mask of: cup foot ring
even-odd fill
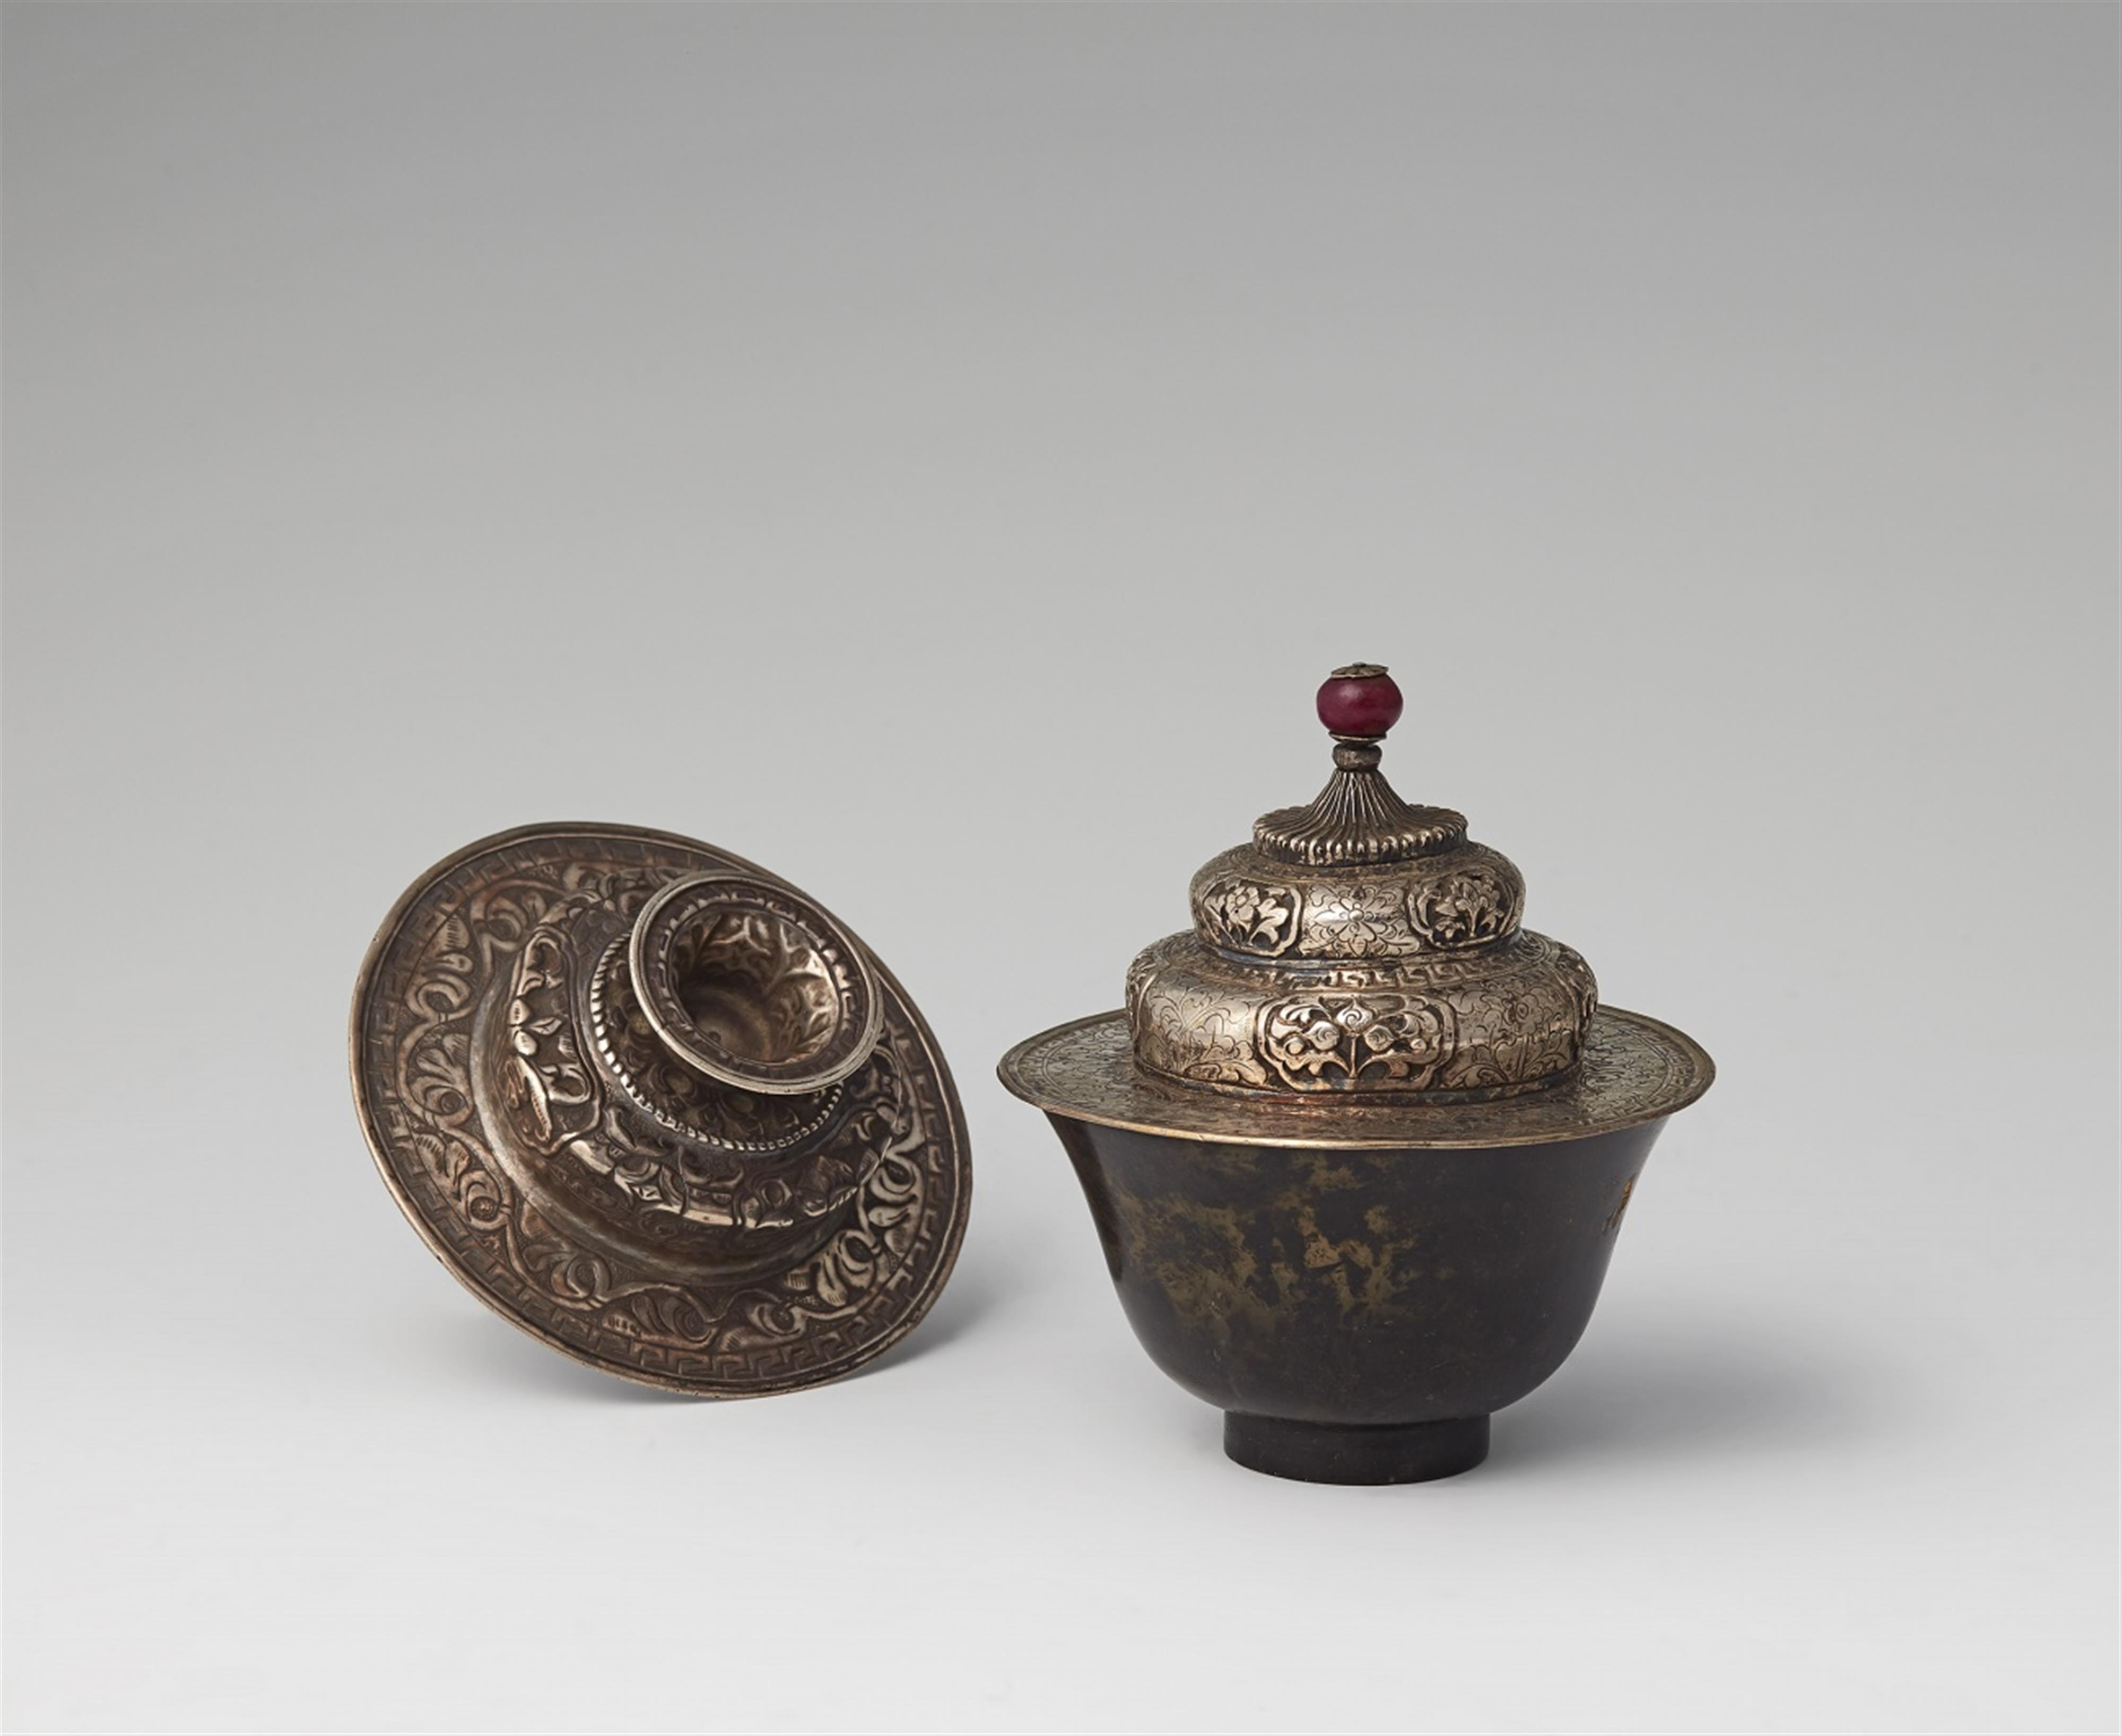
[[[1347,1485],[1380,1485],[1423,1482],[1456,1475],[1478,1465],[1488,1456],[1490,1430],[1489,1416],[1403,1425],[1352,1426],[1274,1418],[1232,1412],[1225,1415],[1224,1445],[1227,1456],[1239,1464],[1265,1474],[1312,1482]]]

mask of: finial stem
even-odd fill
[[[1314,866],[1386,862],[1453,847],[1465,841],[1465,819],[1452,810],[1409,805],[1397,796],[1379,770],[1383,739],[1401,716],[1404,702],[1400,691],[1381,665],[1353,664],[1337,669],[1317,692],[1316,714],[1334,739],[1334,774],[1311,805],[1263,815],[1255,827],[1255,842],[1271,857]]]

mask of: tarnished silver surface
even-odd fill
[[[667,1388],[730,1398],[781,1392],[849,1373],[910,1331],[937,1297],[957,1254],[970,1190],[963,1112],[934,1039],[895,980],[831,915],[764,870],[706,843],[633,828],[562,824],[526,828],[475,843],[421,877],[385,921],[360,973],[351,1024],[351,1072],[363,1127],[386,1183],[431,1248],[484,1302],[556,1349],[611,1373]]]
[[[1275,861],[1252,844],[1221,853],[1197,871],[1189,890],[1194,927],[1205,943],[1235,959],[1381,961],[1457,953],[1507,937],[1520,926],[1525,900],[1525,883],[1515,866],[1493,848],[1462,841],[1447,849],[1402,864],[1392,874],[1310,871]]]
[[[1586,1037],[1582,1064],[1568,1079],[1543,1090],[1500,1100],[1390,1104],[1344,1097],[1315,1101],[1211,1092],[1161,1080],[1135,1064],[1126,1014],[1115,1010],[1057,1027],[1017,1044],[998,1065],[1000,1080],[1013,1094],[1049,1113],[1135,1131],[1224,1144],[1379,1149],[1512,1146],[1578,1139],[1660,1119],[1694,1102],[1713,1083],[1715,1068],[1706,1052],[1685,1034],[1653,1019],[1608,1006],[1599,1009]]]
[[[1395,862],[1451,848],[1465,841],[1467,820],[1454,810],[1405,803],[1376,772],[1381,754],[1375,741],[1343,737],[1335,750],[1336,774],[1311,804],[1272,811],[1255,822],[1255,842],[1260,852],[1281,862],[1315,866]],[[1380,665],[1357,665],[1384,675]]]
[[[642,910],[630,933],[628,960],[634,989],[651,1029],[678,1061],[722,1084],[770,1095],[816,1092],[844,1080],[860,1066],[876,1042],[881,1013],[881,996],[863,954],[826,912],[798,894],[738,873],[708,873],[683,877],[662,887]]]
[[[1209,1091],[1416,1103],[1512,1097],[1542,1091],[1568,1078],[1578,1065],[1598,996],[1592,968],[1576,950],[1521,927],[1526,890],[1519,870],[1498,851],[1468,839],[1465,817],[1454,810],[1404,802],[1380,771],[1382,739],[1400,712],[1400,695],[1381,665],[1356,664],[1335,671],[1321,695],[1320,715],[1334,737],[1334,772],[1311,805],[1263,814],[1250,842],[1222,852],[1196,871],[1189,890],[1194,930],[1157,941],[1138,955],[1126,975],[1126,1004],[1137,1063],[1149,1074]]]
[[[1219,1091],[1359,1094],[1362,1100],[1430,1101],[1515,1095],[1551,1085],[1576,1067],[1597,996],[1588,966],[1571,948],[1521,929],[1475,958],[1446,954],[1376,959],[1267,973],[1222,957],[1192,934],[1175,935],[1147,948],[1131,965],[1126,987],[1137,1058],[1148,1069],[1189,1085]]]

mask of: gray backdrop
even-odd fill
[[[2111,1720],[2115,13],[2111,7],[1412,8],[11,7],[6,28],[8,1696],[20,1729],[2099,1730]],[[1587,1342],[1465,1479],[1380,1491],[1283,1485],[1226,1464],[1213,1413],[1163,1380],[1129,1337],[1059,1146],[990,1070],[1020,1035],[1115,1004],[1132,952],[1181,923],[1191,869],[1324,776],[1311,688],[1354,658],[1390,663],[1410,698],[1386,766],[1405,793],[1459,806],[1528,873],[1532,924],[1583,950],[1610,998],[1698,1034],[1723,1076],[1660,1147]],[[966,1095],[979,1179],[963,1263],[928,1325],[856,1380],[750,1405],[668,1401],[577,1369],[490,1318],[428,1258],[372,1170],[343,1077],[345,1002],[374,924],[430,861],[491,829],[574,816],[703,834],[794,879],[868,937],[931,1016]]]

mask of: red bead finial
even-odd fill
[[[1400,689],[1382,665],[1357,664],[1337,669],[1317,692],[1316,707],[1320,721],[1335,735],[1373,740],[1385,735],[1402,715],[1403,698]]]

